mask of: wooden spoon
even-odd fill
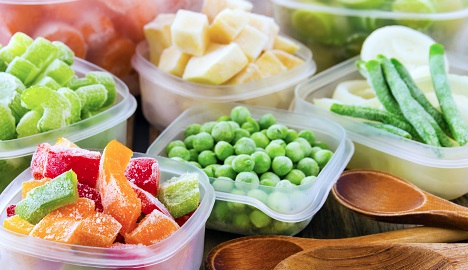
[[[293,269],[389,269],[468,269],[468,263],[466,259],[468,255],[468,244],[401,244],[393,243],[391,244],[359,245],[353,245],[326,247],[318,247],[314,249],[301,252],[291,256],[280,262],[275,268],[275,270]]]
[[[227,241],[218,245],[210,251],[205,262],[207,269],[225,270],[230,269],[240,270],[245,269],[272,269],[285,258],[302,251],[313,249],[319,247],[326,247],[351,244],[392,243],[396,242],[403,243],[421,243],[454,242],[468,239],[468,231],[426,227],[416,227],[414,228],[404,229],[358,237],[338,239],[316,239],[285,236],[247,236]]]
[[[395,176],[383,172],[368,170],[351,170],[343,173],[337,181],[332,190],[333,194],[340,203],[347,207],[372,219],[380,221],[403,224],[415,224],[438,227],[454,228],[464,230],[468,230],[468,208],[456,204],[428,193],[420,189],[414,185]]]

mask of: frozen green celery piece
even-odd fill
[[[65,172],[43,185],[35,188],[27,193],[26,197],[17,204],[15,209],[15,213],[32,224],[36,224],[49,213],[63,206],[74,203],[78,200],[78,191],[77,184],[78,182],[76,174],[71,170],[66,172]]]
[[[68,65],[71,66],[74,62],[74,58],[75,56],[73,51],[67,45],[60,41],[52,41],[52,44],[58,49],[57,58],[58,59],[64,62]]]
[[[20,80],[14,76],[8,73],[0,72],[0,102],[8,106],[11,110],[12,115],[15,117],[15,122],[18,123],[21,118],[28,110],[21,105],[21,101],[20,96],[26,88]]]
[[[81,87],[91,85],[92,83],[90,79],[85,77],[80,78],[76,76],[75,76],[71,78],[67,85],[67,87],[68,87],[73,90],[76,90]]]
[[[52,78],[48,76],[45,76],[40,79],[35,81],[33,84],[35,86],[40,86],[47,87],[54,90],[58,90],[60,88],[60,84],[59,84]]]
[[[40,131],[38,127],[38,123],[42,116],[41,112],[35,111],[34,110],[26,113],[21,119],[16,127],[16,131],[18,135],[18,138],[24,137],[40,133]]]
[[[63,87],[59,89],[58,88],[58,92],[63,95],[69,100],[71,107],[71,114],[70,123],[73,123],[81,120],[81,111],[82,109],[81,100],[78,94],[74,91],[69,88]]]
[[[0,49],[0,58],[4,60],[7,63],[11,63],[15,57],[20,56],[24,54],[28,46],[33,43],[33,39],[27,35],[23,33],[19,32],[16,32],[10,39],[9,43],[4,47]]]
[[[171,215],[175,218],[180,217],[186,214],[191,212],[196,209],[200,200],[200,193],[198,179],[198,174],[194,173],[188,173],[178,177],[174,177],[171,179],[161,184],[158,193],[158,198],[167,208]]]
[[[28,46],[25,52],[21,57],[30,62],[37,67],[41,71],[45,69],[49,65],[50,65],[53,60],[57,58],[58,53],[58,49],[48,40],[44,38],[38,37]]]
[[[6,105],[2,103],[0,103],[0,140],[8,140],[16,138],[15,119],[11,112],[10,108]]]
[[[73,69],[67,64],[63,61],[58,59],[56,59],[52,61],[52,62],[44,71],[39,77],[39,78],[43,77],[47,77],[47,76],[53,79],[61,86],[65,86],[68,82],[69,80],[73,78],[74,74],[75,74]]]
[[[110,106],[115,102],[116,96],[116,87],[115,82],[113,77],[109,72],[97,71],[91,71],[86,74],[85,77],[89,79],[93,84],[101,84],[106,88],[107,92],[107,98],[102,107],[106,107]]]
[[[103,105],[107,99],[107,90],[103,85],[99,84],[90,85],[81,87],[75,91],[80,98],[82,107],[82,111],[94,111],[99,109],[103,107]]]
[[[38,86],[32,86],[24,91],[21,97],[22,103],[26,108],[40,112],[42,116],[38,123],[38,129],[42,132],[60,128],[65,126],[69,123],[71,115],[70,103],[66,97],[56,91],[46,87]]]
[[[30,86],[31,84],[40,73],[40,69],[35,66],[34,64],[27,60],[20,57],[15,57],[11,63],[8,66],[5,72],[6,72],[16,77],[21,80],[22,83],[27,86]]]

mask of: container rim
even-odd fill
[[[396,12],[371,9],[355,9],[343,7],[335,7],[310,3],[301,3],[294,0],[271,0],[274,4],[293,9],[297,9],[330,13],[333,14],[345,16],[356,16],[360,17],[364,16],[366,17],[370,16],[379,18],[392,19],[403,19],[416,20],[420,19],[443,20],[451,20],[464,18],[468,16],[468,7],[455,11],[435,13]]]
[[[148,156],[156,158],[163,171],[179,175],[189,171],[199,174],[199,184],[204,195],[201,199],[200,204],[192,218],[187,221],[183,226],[169,237],[158,243],[148,246],[143,246],[131,247],[123,249],[82,246],[60,243],[11,232],[0,226],[0,245],[10,250],[38,258],[51,261],[85,266],[104,267],[142,267],[155,264],[160,263],[170,258],[185,247],[204,227],[215,201],[214,189],[209,182],[209,179],[203,171],[191,165],[178,162],[168,158],[139,153],[135,152],[133,157]],[[5,216],[5,209],[14,197],[21,192],[21,182],[30,178],[31,172],[29,167],[11,183],[5,190],[0,198],[1,217]]]
[[[214,102],[232,102],[259,97],[291,87],[307,78],[315,73],[317,69],[316,65],[313,59],[311,50],[298,41],[294,40],[299,45],[299,49],[296,55],[305,61],[304,63],[292,69],[270,77],[240,84],[226,85],[210,85],[186,81],[176,76],[160,70],[148,60],[148,54],[149,50],[147,41],[143,41],[138,44],[134,55],[132,58],[132,66],[138,73],[157,87],[164,87],[164,89],[180,96]]]
[[[66,137],[73,141],[79,141],[88,138],[113,127],[129,118],[135,112],[137,105],[135,97],[131,95],[127,86],[124,82],[114,75],[112,75],[116,83],[117,99],[116,103],[104,111],[97,114],[91,117],[61,128],[21,138],[9,140],[0,141],[0,159],[22,157],[33,153],[38,144],[46,142],[54,143],[57,138],[62,137]],[[78,73],[83,74],[89,71],[105,71],[104,69],[83,59],[76,58],[72,68]]]

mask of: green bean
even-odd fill
[[[438,125],[447,135],[452,137],[452,134],[448,125],[443,116],[441,112],[434,107],[427,99],[424,94],[419,88],[414,81],[408,71],[401,62],[394,58],[390,59],[390,60],[396,69],[400,76],[406,84],[409,90],[411,95],[426,111],[436,121]]]
[[[408,139],[412,139],[412,138],[411,134],[404,130],[396,127],[392,125],[385,124],[377,122],[363,122],[366,124],[373,127],[386,131],[391,133]]]
[[[442,113],[449,126],[454,138],[461,147],[468,142],[468,129],[467,125],[462,118],[458,110],[452,95],[445,69],[444,49],[443,45],[437,43],[430,46],[430,50],[429,63],[432,80],[435,92],[441,108]]]
[[[379,54],[378,58],[382,65],[386,80],[391,90],[393,95],[397,101],[403,114],[409,123],[412,125],[419,135],[424,143],[434,146],[441,146],[435,130],[425,115],[425,111],[422,107],[411,95],[408,88],[405,83],[401,78],[392,63],[385,57]]]

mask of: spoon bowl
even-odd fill
[[[332,193],[341,204],[352,210],[375,220],[394,223],[405,224],[416,224],[429,226],[453,228],[464,230],[468,230],[468,208],[456,204],[433,195],[420,189],[414,185],[402,179],[390,174],[378,171],[368,170],[351,170],[343,173],[342,174],[332,189]]]

